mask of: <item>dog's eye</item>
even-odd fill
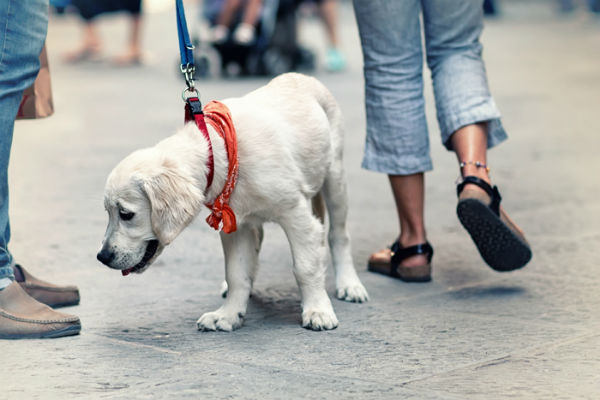
[[[126,221],[131,220],[134,216],[135,214],[132,212],[121,211],[120,210],[119,215],[121,219]]]

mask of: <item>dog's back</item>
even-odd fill
[[[341,113],[335,100],[329,91],[316,79],[296,73],[288,73],[275,78],[268,84],[240,98],[227,99],[223,101],[230,109],[238,135],[238,145],[240,164],[240,178],[236,197],[247,198],[246,190],[252,190],[252,194],[261,197],[265,195],[272,196],[274,187],[281,193],[280,200],[293,197],[285,195],[300,190],[308,198],[312,198],[321,188],[333,160],[342,156],[342,128]],[[250,186],[245,188],[244,181]]]

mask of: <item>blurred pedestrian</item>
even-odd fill
[[[76,287],[60,287],[37,279],[22,267],[16,264],[8,248],[10,238],[8,176],[9,159],[12,142],[14,123],[23,95],[23,91],[33,83],[40,68],[39,56],[45,41],[48,17],[48,0],[34,0],[22,1],[0,0],[0,51],[0,338],[8,339],[27,338],[48,338],[78,334],[81,328],[79,318],[52,310],[47,304],[55,306],[72,305],[79,303],[79,294]]]
[[[326,69],[331,72],[338,72],[344,70],[346,66],[346,61],[340,48],[340,44],[338,32],[338,26],[339,4],[338,0],[315,0],[319,5],[319,12],[326,31],[328,42],[328,46],[326,56]]]
[[[339,0],[296,0],[298,5],[305,5],[309,7],[313,4],[317,6],[319,16],[326,34],[327,48],[326,53],[325,68],[330,72],[339,72],[344,70],[346,66],[346,60],[341,50],[338,30],[339,8]]]
[[[141,33],[142,19],[141,0],[72,0],[72,4],[76,7],[80,15],[84,22],[84,28],[83,41],[78,48],[64,55],[65,61],[73,63],[88,60],[100,60],[102,51],[102,42],[96,28],[96,18],[101,15],[114,12],[127,12],[130,16],[130,35],[126,48],[122,54],[114,58],[113,62],[118,65],[137,65],[142,63]]]
[[[230,32],[237,17],[241,14],[241,21],[235,29],[232,35],[232,39],[237,43],[243,45],[249,45],[253,43],[256,37],[256,26],[258,22],[262,8],[262,0],[225,0],[222,4],[216,23],[212,31],[212,41],[215,43],[223,43],[229,39]]]
[[[491,186],[486,149],[497,145],[507,137],[500,121],[500,114],[489,91],[479,38],[483,28],[483,2],[450,2],[439,0],[354,0],[355,13],[358,24],[364,57],[365,96],[367,119],[367,134],[363,168],[388,174],[398,213],[400,235],[390,248],[373,254],[369,261],[369,270],[409,281],[427,281],[431,279],[431,261],[434,251],[427,239],[424,218],[424,172],[432,170],[423,95],[423,51],[420,14],[422,14],[427,65],[431,71],[439,125],[444,146],[456,154],[462,180],[457,188],[459,200],[457,207],[458,218],[471,236],[484,260],[494,269],[504,271],[523,267],[531,259],[531,250],[521,231],[508,217],[500,205],[500,195],[497,188]]]

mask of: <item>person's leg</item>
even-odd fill
[[[15,279],[12,256],[8,249],[8,244],[10,240],[10,226],[8,212],[8,204],[9,200],[7,171],[12,139],[12,128],[11,124],[14,124],[14,120],[10,123],[4,119],[4,113],[0,112],[0,200],[0,227],[4,227],[3,233],[0,237],[0,291],[11,284]],[[5,103],[0,99],[0,106]],[[2,129],[3,125],[7,128]],[[10,128],[10,133],[7,132]]]
[[[499,206],[500,196],[496,188],[491,188],[487,160],[487,149],[505,140],[507,136],[500,122],[500,114],[489,91],[486,72],[482,57],[482,47],[479,40],[483,27],[483,9],[466,2],[453,3],[451,7],[446,0],[422,0],[428,65],[432,74],[437,113],[443,144],[456,153],[462,177],[466,179],[464,184],[459,185],[460,196],[457,211],[459,218],[473,239],[485,261],[493,268],[499,270],[508,270],[522,267],[531,258],[531,251],[521,231],[506,215]]]
[[[401,175],[389,176],[390,183],[392,188],[399,218],[400,228],[400,235],[399,242],[402,247],[409,247],[427,242],[424,218],[424,173],[417,173],[417,174],[402,176]],[[417,255],[403,260],[402,265],[408,267],[422,265],[427,262],[427,255]]]
[[[77,334],[82,327],[77,317],[57,312],[32,298],[20,284],[11,280],[15,279],[13,267],[14,263],[7,247],[10,239],[10,228],[8,212],[8,167],[15,119],[24,90],[34,82],[40,67],[39,58],[46,36],[48,12],[48,0],[40,0],[24,2],[20,0],[6,0],[0,4],[0,43],[0,233],[0,277],[4,287],[0,286],[0,339],[7,339],[55,337]],[[12,281],[5,286],[7,278]]]
[[[354,5],[364,55],[365,95],[367,118],[367,135],[363,168],[388,174],[396,202],[400,228],[400,245],[404,247],[425,242],[424,205],[424,172],[432,168],[429,152],[428,136],[423,97],[421,32],[419,19],[420,5],[418,1],[405,1],[399,2],[355,0]],[[415,256],[405,260],[403,265],[423,264],[425,256]],[[389,259],[390,251],[386,250],[372,255],[372,259]]]
[[[259,19],[260,14],[262,7],[262,0],[247,0],[247,1],[242,20],[243,24],[244,23],[254,26],[256,25]]]
[[[255,38],[256,25],[258,22],[262,8],[263,0],[247,0],[245,6],[241,22],[236,29],[233,36],[235,41],[240,44],[247,45],[253,42]]]
[[[483,14],[482,7],[476,7],[470,2],[457,2],[449,6],[446,0],[422,0],[427,57],[427,62],[432,75],[438,121],[440,126],[442,141],[449,150],[454,150],[451,136],[461,128],[481,122],[487,122],[487,140],[479,143],[489,148],[505,140],[507,136],[501,124],[499,112],[489,90],[485,67],[482,57],[482,46],[479,40],[483,27]]]
[[[450,141],[455,152],[461,171],[461,177],[474,176],[484,180],[488,183],[491,183],[489,175],[489,169],[487,166],[487,123],[480,123],[470,124],[460,128],[450,137]],[[474,185],[466,185],[471,189],[483,191],[484,190]]]
[[[129,39],[124,52],[113,60],[116,65],[134,65],[139,64],[142,60],[141,34],[142,26],[142,4],[141,0],[130,0],[122,2],[123,10],[128,12],[130,15],[130,30]]]
[[[142,24],[142,19],[141,14],[132,14],[130,17],[130,33],[129,40],[123,53],[113,59],[114,64],[122,66],[135,65],[140,64],[142,61],[141,34]]]
[[[37,1],[26,6],[21,6],[18,0],[3,2],[0,6],[0,26],[7,27],[0,30],[0,278],[14,278],[12,268],[13,260],[8,248],[10,237],[9,208],[8,169],[12,142],[14,123],[22,97],[23,91],[33,83],[39,70],[39,56],[45,39],[47,24],[48,3],[43,1]]]
[[[228,39],[229,35],[229,31],[233,22],[234,18],[240,7],[242,3],[240,2],[243,0],[225,0],[221,10],[218,15],[215,26],[212,29],[211,36],[211,40],[216,43],[220,43],[224,42]]]
[[[72,63],[87,60],[96,60],[100,58],[101,54],[101,41],[94,22],[96,17],[103,12],[101,5],[93,0],[73,0],[72,3],[78,10],[83,22],[83,39],[81,44],[75,49],[64,54],[63,59],[67,62]]]
[[[322,19],[324,23],[327,35],[328,41],[329,46],[334,47],[338,47],[339,43],[337,32],[338,4],[338,0],[322,0],[319,5],[319,11]]]
[[[456,152],[459,163],[465,164],[461,169],[463,176],[474,175],[489,182],[488,169],[480,166],[487,165],[487,149],[505,140],[507,136],[500,122],[500,114],[489,91],[485,67],[481,56],[482,48],[479,38],[483,28],[483,16],[482,9],[466,3],[455,4],[450,8],[444,0],[423,0],[423,8],[427,54],[427,59],[432,75],[438,120],[440,126],[442,141],[447,148]]]
[[[346,64],[345,59],[340,51],[340,45],[338,35],[338,0],[321,0],[319,6],[319,13],[324,24],[328,40],[328,45],[326,65],[328,70],[334,72],[343,70]]]

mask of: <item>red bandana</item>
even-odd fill
[[[222,232],[229,233],[234,232],[237,228],[235,215],[228,203],[231,195],[235,187],[238,175],[238,167],[237,138],[230,112],[226,105],[217,101],[210,101],[203,109],[206,121],[213,127],[224,140],[228,158],[228,172],[226,181],[221,194],[218,195],[213,204],[205,204],[212,212],[207,219],[207,223],[217,231],[222,221]]]

